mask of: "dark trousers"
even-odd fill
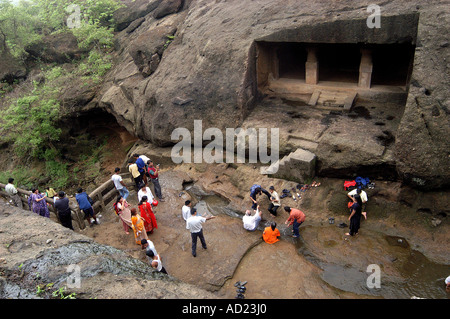
[[[156,197],[159,197],[157,198],[162,199],[161,187],[159,182],[159,178],[150,178],[151,182],[153,183]]]
[[[265,189],[261,189],[261,192],[265,194],[268,198],[270,201],[271,197],[271,194],[266,190]],[[256,197],[257,193],[253,193],[255,194],[251,194],[251,196],[256,202]],[[256,210],[257,206],[257,204],[255,203],[253,203],[252,208],[254,210]],[[260,192],[259,194],[261,194]]]
[[[273,216],[277,216],[277,210],[279,207],[280,206],[276,206],[272,203],[271,202],[268,208],[268,210]]]
[[[351,217],[350,222],[349,234],[352,236],[359,232],[361,218],[361,214],[356,213]]]
[[[195,257],[196,254],[197,240],[199,237],[203,248],[206,249],[207,247],[203,234],[203,230],[198,231],[200,232],[195,233],[191,233],[192,243],[192,253]]]
[[[59,219],[60,221],[63,226],[73,230],[71,214],[70,210],[68,210],[64,212],[60,212],[58,213]]]
[[[142,181],[143,183],[142,178],[142,177],[140,174],[138,177],[134,178],[135,183],[137,191],[139,191],[141,186]]]

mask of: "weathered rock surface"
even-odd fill
[[[2,258],[0,284],[0,297],[25,299],[49,297],[52,291],[57,290],[62,287],[67,287],[65,294],[76,293],[76,298],[124,299],[147,298],[216,298],[212,294],[168,276],[156,272],[148,263],[140,261],[113,247],[99,244],[87,237],[63,227],[52,220],[44,219],[29,211],[24,211],[10,206],[1,199],[0,204],[0,238],[1,246],[0,250]],[[81,287],[69,287],[69,276],[73,274],[75,268],[68,267],[80,267]],[[40,295],[36,293],[38,285],[45,286],[52,283],[50,293]]]
[[[406,182],[427,188],[446,187],[448,179],[449,155],[445,150],[449,149],[448,130],[448,101],[447,72],[438,72],[447,68],[448,52],[444,37],[448,30],[448,24],[440,23],[448,17],[448,9],[437,1],[432,3],[425,1],[413,4],[400,1],[389,1],[382,4],[383,28],[370,30],[365,25],[368,4],[348,1],[328,3],[323,6],[313,3],[290,1],[283,6],[271,1],[248,2],[168,1],[160,4],[153,11],[138,17],[146,19],[133,28],[132,32],[123,31],[117,35],[118,47],[117,62],[98,94],[100,102],[104,93],[109,97],[111,87],[121,86],[131,99],[119,99],[110,104],[99,103],[123,122],[123,114],[132,105],[135,114],[128,127],[132,133],[145,140],[161,145],[171,145],[170,133],[178,126],[193,130],[193,119],[202,119],[204,127],[216,127],[223,130],[227,127],[239,127],[252,113],[261,97],[256,86],[255,67],[255,41],[267,42],[291,41],[299,38],[306,42],[322,41],[327,42],[401,43],[410,42],[417,45],[408,102],[404,114],[398,114],[397,119],[402,118],[400,129],[386,134],[375,129],[370,133],[385,139],[395,137],[391,148],[383,151],[375,140],[349,146],[349,135],[334,136],[331,130],[311,143],[319,143],[317,157],[319,174],[336,176],[346,174],[353,168],[371,168],[378,174],[388,167],[389,175],[396,179],[396,173]],[[366,154],[362,153],[350,160],[350,154],[359,147],[365,147]],[[296,118],[297,127],[307,123],[306,119]],[[122,75],[120,79],[116,77],[118,69]],[[307,148],[317,146],[308,142]],[[285,149],[289,153],[297,148]],[[174,35],[173,41],[166,36]],[[340,163],[335,169],[333,163]]]

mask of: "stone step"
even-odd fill
[[[305,182],[306,180],[314,177],[315,171],[316,155],[309,151],[300,148],[285,156],[271,165],[267,168],[261,169],[261,173],[267,175],[277,178],[282,178],[299,182]]]

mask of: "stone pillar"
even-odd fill
[[[305,80],[306,84],[312,84],[314,85],[318,83],[319,71],[318,66],[317,53],[316,48],[307,48],[307,60],[305,64]]]
[[[373,67],[372,58],[372,54],[370,50],[366,49],[362,49],[361,52],[361,59],[359,71],[359,77],[358,86],[364,88],[370,88],[371,86],[371,80]]]

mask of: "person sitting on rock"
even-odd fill
[[[279,231],[276,227],[277,226],[276,222],[272,222],[270,226],[265,228],[263,233],[262,237],[265,242],[269,244],[272,244],[279,241],[279,238],[281,235]]]
[[[257,228],[262,218],[262,213],[259,209],[259,204],[254,215],[252,215],[250,210],[246,211],[244,216],[243,217],[243,228],[249,231],[255,231]]]

